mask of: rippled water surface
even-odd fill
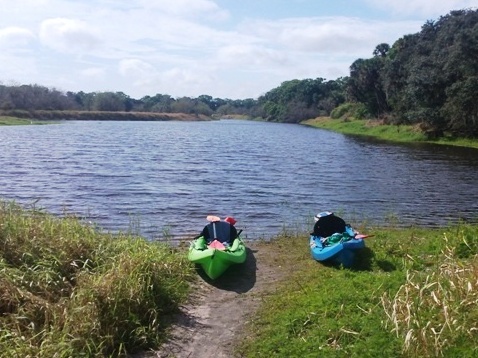
[[[283,230],[308,227],[315,212],[327,210],[337,211],[349,222],[366,220],[377,225],[394,216],[404,225],[444,225],[459,219],[476,220],[478,210],[478,150],[428,145],[399,145],[366,140],[299,125],[232,120],[206,122],[121,122],[76,121],[50,125],[0,127],[0,198],[15,201],[27,207],[34,204],[56,214],[72,213],[93,222],[108,231],[131,230],[148,238],[161,238],[165,236],[186,237],[200,231],[205,224],[205,215],[234,216],[247,239],[267,238]]]

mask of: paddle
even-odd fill
[[[216,222],[221,220],[220,217],[212,215],[208,215],[207,217],[207,221],[212,222]]]
[[[358,239],[363,239],[374,236],[373,234],[369,235],[362,234],[358,234],[353,238]]]

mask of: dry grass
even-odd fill
[[[56,110],[38,110],[34,111],[14,110],[8,111],[0,111],[0,115],[26,119],[34,119],[43,121],[74,120],[111,120],[120,121],[124,120],[129,121],[187,121],[210,120],[210,118],[206,116],[198,114],[176,113],[139,112],[96,111],[80,111],[68,110],[64,111]]]
[[[390,297],[386,292],[382,297],[382,303],[388,318],[385,327],[392,327],[392,332],[403,339],[403,353],[412,356],[435,357],[444,356],[447,349],[464,340],[476,341],[478,332],[478,270],[478,265],[476,257],[463,261],[457,256],[455,247],[447,245],[443,253],[442,263],[432,270],[416,272],[408,272],[406,282],[400,288],[394,297]],[[448,242],[446,234],[443,239]]]

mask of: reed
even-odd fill
[[[183,254],[166,245],[148,242],[142,238],[120,233],[116,235],[101,233],[95,228],[74,217],[56,218],[38,209],[25,210],[14,203],[0,202],[0,327],[0,357],[28,357],[115,356],[141,349],[156,347],[162,341],[166,319],[170,313],[175,312],[188,295],[189,283],[194,277],[192,269]]]

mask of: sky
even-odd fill
[[[215,98],[236,99],[257,98],[286,81],[295,79],[320,78],[332,80],[349,75],[349,67],[358,58],[372,58],[373,49],[380,43],[392,44],[405,35],[419,32],[427,20],[435,21],[453,10],[478,8],[478,0],[334,0],[0,0],[0,84],[7,85],[34,84],[66,92],[122,92],[135,99],[158,94],[167,94],[175,98],[208,95]]]

